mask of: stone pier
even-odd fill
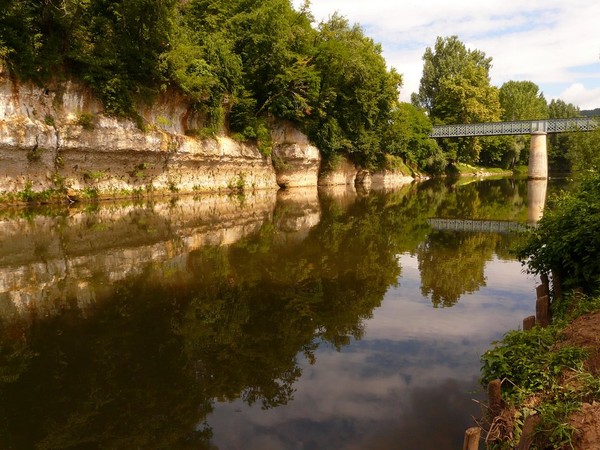
[[[531,142],[528,171],[528,179],[547,179],[548,177],[547,137],[547,133],[543,131],[535,131],[531,133]]]

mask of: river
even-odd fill
[[[535,220],[546,190],[536,194],[526,180],[505,179],[495,180],[433,180],[386,192],[355,192],[346,188],[256,192],[238,196],[184,197],[153,201],[121,202],[29,209],[0,208],[0,449],[457,449],[462,445],[463,432],[481,412],[478,380],[481,354],[508,330],[520,327],[522,319],[534,311],[535,281],[509,253],[519,234],[485,230],[489,223],[524,225]],[[460,230],[443,229],[433,219],[470,219],[469,226],[452,221]],[[549,192],[560,187],[551,182]]]

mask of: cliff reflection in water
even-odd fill
[[[249,195],[241,201],[225,197],[185,198],[158,204],[103,205],[94,210],[61,210],[45,215],[5,213],[0,224],[0,447],[14,449],[45,448],[194,448],[209,446],[211,431],[204,421],[216,400],[241,400],[270,408],[285,404],[293,397],[294,384],[301,375],[298,354],[314,362],[316,349],[324,342],[340,348],[363,336],[365,323],[400,276],[399,253],[417,254],[422,278],[422,289],[436,305],[451,306],[463,294],[484,285],[483,269],[492,252],[506,254],[506,238],[496,235],[475,235],[449,239],[428,227],[427,218],[437,216],[499,217],[527,221],[525,185],[502,180],[491,187],[475,183],[454,189],[442,183],[427,183],[393,192],[357,196],[346,192],[307,190]],[[452,272],[450,260],[465,273]],[[513,200],[506,204],[507,192]]]

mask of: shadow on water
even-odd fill
[[[527,185],[510,179],[459,186],[434,181],[391,192],[356,196],[354,192],[311,189],[249,195],[241,203],[224,197],[184,198],[168,203],[101,205],[95,208],[0,214],[0,447],[9,449],[214,448],[207,419],[218,402],[240,401],[266,410],[290,403],[303,372],[315,366],[321,348],[343,349],[363,338],[366,325],[390,288],[399,287],[402,277],[398,254],[416,255],[421,276],[421,292],[435,307],[455,305],[463,295],[485,287],[484,266],[494,255],[508,259],[509,236],[432,231],[426,219],[437,216],[527,221]],[[446,378],[437,385],[412,389],[407,414],[402,415],[400,426],[382,420],[371,425],[380,431],[368,448],[393,448],[400,439],[410,449],[417,441],[442,442],[464,424],[465,395],[459,398],[451,393],[468,390],[458,381]],[[302,428],[302,433],[314,436],[312,448],[337,447],[335,427],[329,429],[316,418]],[[422,436],[418,422],[437,423],[436,436]]]

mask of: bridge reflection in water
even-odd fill
[[[475,232],[511,233],[525,230],[526,226],[520,223],[512,221],[469,220],[432,218],[427,220],[431,227],[436,230],[464,231]]]
[[[460,219],[431,218],[426,221],[433,229],[438,230],[477,232],[507,233],[518,232],[526,230],[527,226],[519,222],[513,221],[502,221],[475,219],[470,220]],[[547,179],[539,179],[537,180],[528,180],[527,202],[528,208],[528,224],[534,227],[543,216],[547,191]]]

